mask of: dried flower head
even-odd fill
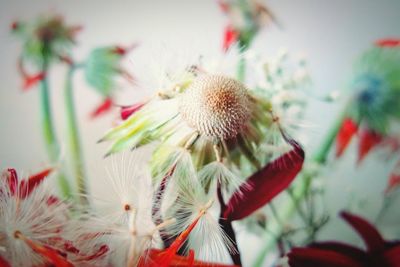
[[[195,129],[201,134],[214,139],[221,139],[226,140],[234,137],[245,127],[250,117],[250,110],[251,100],[247,90],[243,84],[234,79],[219,75],[209,75],[196,78],[190,86],[180,98],[179,110],[183,118],[191,127]]]
[[[196,67],[187,68],[185,72],[171,88],[162,88],[154,97],[142,104],[122,123],[108,132],[102,140],[110,140],[114,141],[109,153],[114,153],[129,148],[138,147],[159,140],[151,164],[153,177],[157,177],[159,182],[164,175],[172,170],[171,177],[191,183],[197,172],[202,172],[203,187],[210,192],[214,192],[218,183],[212,183],[209,176],[213,173],[219,176],[212,178],[220,181],[223,189],[231,192],[242,184],[241,178],[249,175],[272,159],[265,157],[256,158],[260,152],[260,147],[286,144],[282,134],[286,127],[282,124],[284,116],[280,117],[274,111],[272,100],[279,90],[256,86],[249,87],[228,74],[216,70],[208,72],[206,63],[201,65],[191,65]],[[288,91],[297,84],[288,82],[284,90]],[[288,151],[289,144],[285,150],[275,154],[277,156]],[[287,101],[275,107],[288,106]],[[221,164],[227,167],[227,171],[220,169]],[[240,169],[240,175],[231,173]],[[201,171],[207,164],[207,171]]]

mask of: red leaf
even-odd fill
[[[0,267],[11,267],[11,266],[4,258],[0,256]]]
[[[111,98],[110,97],[106,97],[103,102],[91,113],[90,117],[93,119],[109,111],[110,111],[113,106],[113,102]]]
[[[357,162],[358,164],[362,162],[362,161],[369,152],[376,146],[381,143],[383,139],[381,135],[372,130],[368,129],[364,129],[361,133],[360,135],[358,151],[358,158]]]
[[[247,184],[241,186],[232,196],[226,205],[226,209],[222,212],[223,218],[232,221],[241,219],[249,215],[266,204],[282,191],[287,188],[294,179],[301,169],[304,161],[304,152],[300,145],[293,140],[286,140],[292,145],[293,150],[283,155],[274,161],[268,164],[263,168],[248,178]]]
[[[135,105],[121,107],[120,116],[121,114],[121,119],[124,120],[128,119],[131,115],[141,109],[146,103],[140,102],[142,103],[138,103],[134,104]]]
[[[55,266],[60,267],[73,267],[73,264],[71,263],[57,252],[57,251],[50,247],[41,245],[27,238],[21,234],[20,233],[17,237],[24,241],[30,248],[47,260],[47,261]]]
[[[389,179],[387,187],[385,190],[385,194],[387,194],[391,192],[400,185],[400,174],[398,174],[392,173]]]
[[[365,243],[369,252],[377,252],[385,250],[385,242],[384,240],[378,231],[374,226],[364,219],[360,217],[350,213],[346,212],[341,212],[341,215],[358,233],[361,236]]]
[[[230,25],[228,25],[225,30],[224,34],[223,45],[223,51],[227,51],[230,47],[231,45],[237,41],[238,37],[238,32]]]
[[[395,47],[400,46],[400,39],[394,38],[389,38],[387,39],[381,39],[375,42],[375,45],[381,47]]]
[[[292,267],[314,267],[318,266],[331,267],[362,267],[362,264],[346,256],[336,252],[332,251],[327,251],[322,249],[312,248],[295,248],[288,254],[289,260],[289,265]]]
[[[336,157],[340,157],[343,153],[349,144],[351,140],[351,139],[357,131],[358,129],[358,125],[350,118],[345,118],[343,121],[342,125],[337,135],[336,152]]]
[[[25,76],[24,79],[23,86],[23,90],[25,91],[36,85],[37,83],[41,81],[45,78],[45,73],[43,72],[41,72],[35,75],[29,76]]]
[[[23,199],[30,195],[33,189],[35,189],[53,170],[53,168],[48,168],[44,170],[27,178],[28,179],[21,180],[21,182],[19,186],[19,197]]]

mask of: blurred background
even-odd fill
[[[64,16],[66,23],[83,25],[83,29],[77,36],[78,45],[74,50],[74,59],[83,59],[95,46],[140,44],[130,54],[124,64],[127,70],[137,78],[137,85],[121,83],[115,102],[122,105],[135,103],[155,90],[146,83],[150,78],[160,56],[168,53],[196,58],[201,54],[221,55],[222,37],[227,20],[214,0],[102,1],[55,0],[47,1],[0,0],[0,125],[1,129],[0,148],[0,168],[13,167],[31,173],[46,165],[47,159],[41,135],[39,109],[39,95],[36,87],[23,93],[20,76],[16,70],[20,44],[10,33],[10,24],[17,19],[28,20],[45,13],[54,12]],[[346,90],[346,84],[352,73],[352,62],[377,39],[400,36],[400,22],[399,18],[400,0],[341,0],[331,1],[303,0],[299,1],[281,0],[264,1],[278,18],[281,28],[272,25],[262,30],[254,42],[252,49],[260,53],[273,56],[282,49],[286,49],[293,57],[306,55],[315,95],[325,95],[335,90]],[[370,154],[361,166],[356,167],[356,149],[353,143],[343,157],[327,170],[322,181],[328,188],[325,201],[333,216],[341,209],[350,207],[368,218],[374,218],[381,204],[382,194],[394,161],[385,161],[379,152]],[[97,140],[112,126],[118,115],[117,110],[94,120],[89,118],[90,113],[102,100],[85,82],[80,72],[74,79],[76,105],[87,173],[92,191],[102,190],[101,178],[105,176],[103,158],[108,144],[96,144]],[[343,104],[340,99],[335,103],[326,103],[312,98],[306,114],[307,127],[303,129],[305,151],[311,151],[317,146]],[[65,120],[62,95],[66,67],[56,66],[50,74],[52,106],[58,136],[62,145],[65,141]],[[400,238],[400,211],[397,204],[393,206],[379,226],[384,235]],[[322,231],[320,238],[333,237],[355,242],[359,241],[345,224],[334,217],[329,226]],[[254,235],[240,236],[241,247],[250,244],[255,253],[258,241]],[[251,261],[252,252],[244,254],[244,262]]]

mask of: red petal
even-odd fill
[[[32,76],[27,76],[24,78],[23,89],[23,90],[27,90],[34,86],[39,82],[45,78],[45,73],[43,72],[41,72],[37,74]]]
[[[331,267],[362,267],[363,264],[337,252],[314,248],[295,248],[288,254],[289,260],[289,265],[292,267],[314,267],[318,266]]]
[[[385,190],[385,194],[387,194],[391,192],[400,185],[400,174],[394,174],[394,173],[390,176],[387,187]]]
[[[141,109],[145,104],[144,102],[140,102],[142,103],[138,103],[134,104],[135,105],[121,107],[120,115],[122,120],[126,120],[128,118],[134,113]]]
[[[139,44],[135,43],[133,44],[128,47],[124,47],[117,45],[111,48],[111,52],[119,55],[123,56],[138,46],[138,45]]]
[[[110,111],[113,106],[113,102],[111,98],[110,97],[106,97],[103,102],[92,112],[90,116],[92,119],[97,117],[109,111]]]
[[[190,266],[197,267],[239,267],[235,265],[227,265],[215,263],[206,262],[198,261],[194,260],[194,253],[189,252],[189,256],[183,256],[175,255],[173,259],[168,263],[164,262],[165,256],[165,250],[152,249],[146,252],[146,257],[142,257],[137,267],[186,267]]]
[[[19,186],[19,197],[21,198],[25,198],[30,195],[31,192],[53,171],[53,168],[48,168],[44,170],[27,178],[27,179],[22,180]]]
[[[230,25],[228,25],[225,30],[224,34],[223,45],[223,51],[227,51],[229,49],[232,44],[236,42],[238,38],[238,34],[236,30]]]
[[[18,238],[22,239],[30,248],[43,257],[50,263],[58,267],[73,267],[73,264],[72,264],[66,259],[60,255],[57,251],[52,248],[38,244],[31,240],[21,235]]]
[[[13,30],[13,31],[17,29],[19,27],[20,23],[17,21],[13,21],[11,24],[11,30]]]
[[[100,258],[101,257],[106,254],[109,250],[109,247],[106,245],[102,245],[96,252],[90,255],[82,256],[84,257],[79,258],[79,261],[88,261]]]
[[[381,135],[372,130],[366,129],[361,132],[359,143],[358,152],[358,163],[362,163],[361,162],[370,151],[376,146],[381,143],[383,139]]]
[[[389,38],[387,39],[381,39],[375,42],[375,45],[381,47],[395,47],[400,46],[400,39],[394,38]]]
[[[345,118],[339,131],[337,136],[336,151],[336,156],[339,157],[341,156],[349,144],[351,140],[351,139],[357,131],[358,129],[358,125],[350,118]]]
[[[9,187],[9,188],[11,195],[14,195],[16,193],[18,185],[18,176],[16,170],[12,168],[9,168],[5,174],[6,181]]]
[[[52,195],[48,197],[47,201],[46,201],[48,206],[50,206],[56,204],[60,202],[60,199],[57,197]]]
[[[374,226],[364,219],[348,212],[341,212],[341,216],[355,229],[362,238],[367,247],[368,251],[372,252],[383,251],[385,247],[385,242],[384,240],[378,231]]]
[[[218,4],[221,10],[225,13],[227,13],[229,10],[229,4],[227,4],[227,2],[223,0],[218,0]]]
[[[225,210],[222,217],[231,221],[241,219],[249,215],[266,204],[282,191],[287,188],[294,179],[301,169],[304,161],[304,152],[300,145],[293,140],[288,140],[294,149],[268,164],[262,169],[248,178],[246,185],[242,185],[232,196],[228,202]]]
[[[11,267],[11,266],[4,258],[0,256],[0,267]]]
[[[400,265],[400,245],[399,245],[387,250],[384,254],[384,258],[386,262],[387,265],[391,267],[399,267]]]
[[[314,243],[309,246],[312,248],[316,248],[320,249],[333,251],[346,256],[360,262],[364,261],[366,258],[366,253],[362,250],[356,247],[344,243],[331,241],[326,241],[328,242],[320,242]]]

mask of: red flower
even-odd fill
[[[332,241],[314,243],[305,248],[295,248],[288,254],[289,260],[289,266],[294,267],[322,266],[331,267],[400,267],[400,241],[385,241],[376,228],[366,220],[360,217],[347,212],[341,212],[342,218],[356,230],[366,245],[366,250],[361,249],[344,243]]]

